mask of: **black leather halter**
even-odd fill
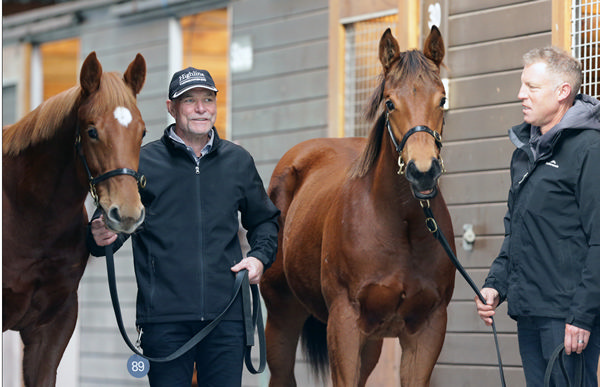
[[[436,145],[439,151],[442,147],[442,140],[441,135],[437,132],[424,125],[419,125],[412,128],[408,130],[401,140],[399,145],[392,131],[389,119],[389,110],[386,114],[386,126],[392,141],[397,151],[399,156],[398,161],[399,169],[398,174],[404,174],[405,169],[405,165],[402,156],[402,152],[405,145],[409,137],[414,134],[418,132],[423,132],[427,133],[432,136],[435,140]],[[443,162],[440,155],[439,160],[443,167]]]
[[[135,178],[140,188],[144,188],[146,184],[145,176],[130,168],[119,168],[109,171],[94,178],[91,173],[85,156],[81,147],[81,138],[80,131],[78,126],[76,134],[75,146],[77,153],[82,160],[86,172],[88,177],[89,187],[89,191],[96,205],[99,206],[99,200],[96,188],[96,184],[118,175],[129,175]]]

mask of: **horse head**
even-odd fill
[[[437,195],[438,180],[444,169],[440,154],[442,144],[441,137],[444,121],[445,90],[440,77],[440,66],[444,56],[444,47],[442,37],[437,27],[433,26],[425,42],[423,53],[416,50],[401,52],[397,40],[393,37],[389,28],[384,32],[379,45],[379,58],[383,68],[383,81],[379,90],[379,104],[384,104],[385,124],[391,143],[398,155],[399,174],[404,174],[411,186],[414,196],[419,199],[429,199]]]
[[[144,178],[137,173],[140,149],[145,131],[145,124],[136,103],[136,96],[140,91],[144,83],[146,74],[146,64],[144,59],[139,53],[129,65],[122,77],[117,73],[103,73],[95,52],[91,52],[83,63],[80,74],[80,81],[82,102],[78,111],[78,131],[76,143],[87,173],[92,196],[104,213],[107,226],[117,232],[131,233],[143,222],[145,213],[137,186],[145,184]]]

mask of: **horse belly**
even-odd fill
[[[321,283],[321,252],[323,228],[323,213],[327,210],[324,205],[325,201],[319,199],[322,195],[317,195],[313,192],[301,192],[294,199],[288,211],[284,233],[283,254],[284,271],[290,288],[308,311],[323,321],[327,321],[327,308],[322,294]]]
[[[321,270],[322,260],[321,251],[324,222],[337,198],[338,192],[346,176],[348,167],[357,158],[365,143],[363,138],[355,138],[329,139],[312,139],[299,144],[288,151],[281,159],[274,171],[269,188],[270,197],[282,212],[283,226],[280,232],[280,257],[287,284],[297,298],[309,312],[325,322],[327,318],[327,308],[321,290]]]

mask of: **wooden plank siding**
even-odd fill
[[[233,91],[231,98],[231,139],[238,142],[252,154],[266,186],[275,165],[284,152],[299,142],[310,138],[327,136],[328,24],[328,0],[308,0],[304,1],[284,0],[252,0],[232,3],[232,42],[237,38],[247,36],[251,38],[253,54],[253,67],[248,71],[233,73],[231,77],[231,87]]]
[[[503,239],[503,220],[510,181],[508,168],[511,154],[514,148],[507,135],[508,128],[523,121],[518,96],[522,66],[521,56],[530,49],[551,44],[552,0],[530,1],[497,0],[492,2],[466,0],[458,2],[448,2],[448,33],[445,37],[449,83],[449,105],[444,132],[445,144],[443,154],[448,173],[441,179],[441,186],[452,216],[458,257],[478,286],[482,284],[492,262],[499,250]],[[480,386],[484,380],[486,385],[500,385],[499,373],[491,328],[484,325],[476,314],[473,291],[458,273],[455,291],[450,305],[446,341],[432,377],[432,386]],[[496,322],[507,385],[525,385],[516,335],[516,323],[506,315],[506,305],[502,305],[497,314]],[[463,224],[472,224],[477,237],[472,251],[465,251],[462,247]]]

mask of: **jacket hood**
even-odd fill
[[[600,100],[584,94],[578,94],[575,99],[573,106],[568,110],[560,122],[551,130],[572,129],[589,129],[600,130]]]

